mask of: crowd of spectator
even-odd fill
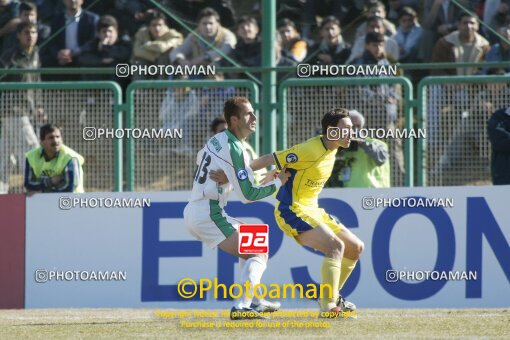
[[[178,1],[165,0],[157,2],[185,21],[211,45],[206,44],[155,8],[151,1],[139,0],[36,0],[32,1],[0,0],[0,45],[4,64],[14,64],[12,59],[6,62],[5,58],[12,57],[12,49],[19,46],[16,31],[19,23],[30,22],[36,25],[37,35],[36,53],[42,67],[73,66],[106,67],[125,62],[148,64],[203,64],[232,65],[221,55],[227,55],[243,66],[261,66],[261,51],[260,22],[262,18],[260,1],[251,0],[242,6],[230,0]],[[285,0],[278,2],[277,43],[278,65],[288,66],[305,61],[320,64],[337,64],[364,59],[367,33],[381,33],[384,37],[384,53],[387,60],[392,63],[463,61],[510,61],[510,46],[488,29],[479,30],[478,18],[467,15],[454,2],[447,0],[398,0],[376,1],[372,0],[338,1]],[[496,31],[506,38],[510,35],[510,0],[460,0],[459,3],[473,11]],[[482,69],[455,70],[464,74],[490,73],[495,74],[506,73],[508,69]],[[455,72],[447,69],[447,75]],[[243,75],[234,74],[229,76],[238,77]],[[434,73],[446,74],[441,70]],[[215,46],[221,53],[209,45]]]

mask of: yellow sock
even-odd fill
[[[339,289],[340,291],[356,266],[357,260],[354,260],[343,257],[341,264],[341,268],[339,280]]]
[[[326,284],[331,286],[331,298],[329,289],[325,287],[322,291],[324,296],[321,296],[320,301],[321,309],[324,311],[328,311],[332,308],[336,306],[336,301],[338,297],[339,284],[341,267],[339,261],[328,257],[324,257],[323,260],[321,269],[322,279],[322,284]]]

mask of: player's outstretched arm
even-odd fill
[[[282,184],[281,178],[277,178],[272,182],[262,186],[256,185],[253,181],[252,169],[250,168],[250,164],[246,163],[243,153],[243,149],[239,143],[230,142],[229,145],[228,154],[224,155],[227,162],[219,163],[222,169],[227,177],[229,182],[233,185],[233,189],[244,202],[256,201],[269,196],[276,192]]]
[[[266,154],[254,160],[250,163],[250,166],[253,171],[256,171],[267,167],[275,164],[275,160],[274,159],[273,154]]]
[[[263,185],[264,185],[275,179],[278,176],[279,172],[277,169],[273,169],[273,170],[268,171],[262,175],[262,180],[260,180],[260,184]]]
[[[284,170],[282,171],[274,169],[263,174],[263,178],[260,184],[262,185],[266,185],[273,181],[277,178],[280,178],[283,186],[287,181],[290,176],[291,175]],[[228,179],[223,170],[210,170],[209,173],[209,177],[215,182],[221,185],[228,183]]]
[[[286,171],[286,164],[281,170],[275,169],[271,170],[267,172],[263,175],[263,179],[260,182],[261,185],[265,185],[269,183],[277,178],[280,178],[283,186],[287,181],[290,176],[290,173]]]

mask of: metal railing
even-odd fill
[[[127,191],[186,190],[191,189],[193,173],[196,167],[196,155],[211,135],[209,125],[214,118],[223,114],[223,108],[225,100],[235,95],[248,96],[256,112],[259,106],[258,88],[253,82],[246,80],[220,81],[138,81],[131,84],[127,91],[127,128],[150,128],[177,129],[182,131],[182,139],[175,138],[152,141],[131,138],[127,140]],[[250,141],[257,152],[259,137],[257,132]]]
[[[284,81],[279,88],[279,109],[278,148],[284,149],[291,145],[297,144],[317,134],[317,129],[320,129],[320,121],[323,114],[335,107],[343,107],[357,110],[366,117],[366,128],[378,128],[389,129],[402,128],[411,129],[413,124],[411,110],[412,86],[407,78],[399,77],[390,78],[328,78],[292,79]],[[404,140],[392,139],[385,141],[389,144],[390,154],[391,180],[392,186],[413,186],[413,139]],[[388,105],[388,96],[397,97],[397,105]]]
[[[471,76],[469,77],[427,77],[418,84],[418,127],[427,129],[427,140],[418,140],[417,151],[417,186],[469,185],[490,184],[490,145],[487,133],[487,122],[491,115],[498,109],[510,106],[510,76]]]
[[[86,167],[84,183],[86,191],[122,191],[122,141],[117,139],[83,140],[83,127],[102,128],[120,128],[122,124],[122,112],[120,108],[122,101],[122,92],[119,86],[113,82],[41,82],[39,83],[0,83],[0,113],[2,128],[0,132],[0,181],[12,186],[10,192],[22,192],[25,161],[24,154],[32,148],[39,146],[39,127],[48,122],[56,124],[62,128],[63,143],[84,156]]]
[[[421,63],[396,63],[395,65],[402,70],[432,70],[441,69],[464,68],[485,68],[489,69],[496,68],[510,68],[510,61],[502,61],[500,62],[461,62],[463,63],[449,62]],[[111,67],[43,67],[45,68],[32,69],[14,68],[0,69],[0,75],[5,74],[33,73],[46,74],[74,74],[78,75],[85,74],[90,74],[115,75],[115,68]],[[271,71],[275,71],[281,73],[292,73],[296,74],[296,66],[274,67],[265,67],[261,66],[257,67],[235,66],[218,66],[215,68],[217,72],[234,73],[266,73]]]
[[[34,146],[34,141],[27,144],[27,129],[35,133],[44,122],[51,122],[62,126],[64,143],[85,157],[85,191],[160,190],[185,190],[190,189],[196,154],[210,135],[209,125],[213,118],[222,114],[224,101],[235,94],[249,97],[255,109],[260,110],[259,87],[251,80],[211,81],[190,81],[139,81],[131,83],[127,91],[127,99],[124,105],[120,87],[113,82],[0,83],[0,182],[7,182],[11,187],[10,192],[23,192],[24,153]],[[510,106],[510,76],[473,76],[468,77],[428,77],[420,82],[417,93],[418,98],[414,100],[412,84],[405,78],[325,78],[289,79],[279,85],[277,101],[270,104],[278,108],[277,123],[272,125],[275,117],[263,112],[259,115],[260,132],[250,140],[257,151],[268,149],[267,140],[275,139],[280,150],[308,139],[316,134],[322,114],[335,106],[359,110],[367,119],[366,128],[414,128],[426,129],[426,139],[418,139],[415,146],[412,139],[389,140],[392,174],[392,186],[478,185],[490,183],[490,145],[487,137],[486,124],[491,114],[499,108]],[[182,140],[106,139],[87,141],[83,139],[83,127],[110,128],[166,128],[182,130]],[[389,110],[383,94],[391,90],[398,99],[393,111]],[[123,154],[123,141],[127,151]]]

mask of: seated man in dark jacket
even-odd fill
[[[131,55],[131,43],[118,38],[118,25],[116,20],[113,16],[105,15],[100,18],[97,27],[97,37],[85,44],[78,59],[78,65],[86,67],[115,67],[116,64],[123,63],[128,63]],[[116,76],[107,76],[101,79],[110,79],[115,80]],[[95,75],[94,79],[99,79]]]
[[[344,41],[341,32],[340,22],[335,16],[328,16],[322,21],[320,29],[321,41],[316,46],[312,53],[316,56],[312,59],[311,63],[316,64],[329,65],[333,64],[338,65],[345,64],[351,53],[351,46]]]
[[[51,32],[55,33],[63,27],[66,27],[59,34],[52,39],[50,45],[42,50],[42,56],[43,66],[76,66],[76,58],[81,53],[81,49],[84,44],[94,38],[95,28],[99,17],[94,13],[82,9],[83,0],[63,0],[65,7],[65,11],[54,17],[51,24]]]
[[[252,17],[246,16],[242,16],[237,23],[236,33],[238,40],[236,47],[232,52],[232,58],[243,66],[248,66],[253,67],[262,65],[261,64],[262,43],[259,34],[259,27],[257,21]]]

